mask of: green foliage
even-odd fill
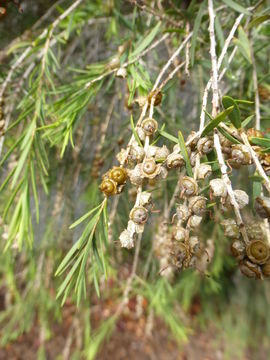
[[[100,221],[102,222],[106,217],[105,213],[107,204],[107,199],[105,199],[101,204],[84,215],[69,227],[72,229],[77,226],[82,222],[94,214],[85,227],[80,237],[71,248],[59,266],[55,274],[57,276],[62,274],[70,267],[71,267],[59,289],[58,288],[57,298],[63,295],[62,305],[64,304],[71,289],[74,287],[76,296],[76,301],[79,306],[82,296],[86,297],[86,269],[89,258],[91,262],[91,269],[93,272],[94,283],[96,290],[99,296],[98,277],[98,271],[95,265],[95,261],[102,273],[106,274],[106,266],[102,246],[103,235],[97,232],[98,225]],[[101,226],[105,232],[106,230],[106,225],[104,222]],[[102,255],[99,254],[99,249],[102,253]],[[107,235],[103,238],[106,239]]]
[[[203,89],[211,76],[207,2],[191,1],[186,10],[177,1],[163,2],[164,12],[153,2],[155,14],[147,12],[149,1],[145,10],[140,9],[131,2],[94,0],[82,2],[70,12],[66,12],[74,2],[63,1],[34,28],[10,44],[4,52],[7,56],[0,68],[0,90],[10,70],[14,69],[4,92],[4,120],[9,119],[7,127],[1,134],[1,174],[0,195],[1,199],[0,300],[4,292],[4,305],[0,312],[0,333],[2,346],[37,328],[44,338],[37,355],[41,359],[46,357],[46,342],[54,336],[55,323],[64,320],[66,306],[78,305],[73,315],[84,335],[82,349],[71,349],[70,358],[94,359],[105,340],[112,334],[121,315],[117,313],[107,318],[101,316],[99,324],[94,330],[89,320],[92,311],[104,300],[115,310],[122,300],[134,255],[133,251],[121,251],[118,239],[127,222],[133,196],[129,183],[123,192],[113,199],[100,199],[97,179],[115,164],[115,156],[133,134],[138,144],[143,145],[136,132],[136,123],[140,110],[135,100],[142,96],[147,97],[160,71],[171,55],[184,40],[188,30],[193,31],[190,41],[190,76],[185,76],[184,70],[163,88],[162,106],[155,107],[154,117],[161,125],[150,145],[167,145],[171,152],[175,144],[179,145],[185,161],[187,175],[194,176],[184,140],[190,131],[198,128]],[[240,276],[229,253],[230,244],[219,224],[225,215],[217,210],[218,201],[212,200],[207,209],[207,219],[199,234],[203,245],[211,240],[215,248],[214,258],[205,275],[195,271],[176,272],[172,283],[160,275],[152,240],[156,234],[156,215],[149,210],[150,225],[145,226],[137,273],[131,284],[130,294],[140,295],[148,301],[147,311],[162,319],[179,344],[187,340],[190,333],[189,312],[198,300],[201,310],[194,320],[196,325],[207,326],[213,322],[217,327],[228,358],[242,357],[248,343],[256,347],[256,341],[266,339],[270,334],[268,297],[269,289],[268,283],[251,285]],[[241,139],[234,136],[235,128],[244,129],[254,126],[255,107],[260,106],[262,137],[250,137],[250,143],[261,147],[261,153],[269,153],[270,143],[268,133],[270,112],[267,102],[269,98],[269,22],[268,7],[262,3],[252,11],[255,2],[224,0],[222,7],[214,3],[216,15],[215,26],[217,41],[217,55],[221,54],[226,38],[239,14],[245,14],[221,66],[220,72],[227,67],[219,92],[227,91],[222,101],[224,107],[214,120],[206,111],[210,120],[203,130],[202,136],[210,136],[215,128],[234,144],[241,144]],[[179,173],[174,173],[167,181],[149,186],[156,210],[166,209],[173,195]],[[262,192],[262,178],[253,170],[245,176],[234,179],[235,185],[250,192],[252,202]],[[211,164],[214,174],[220,175],[216,154],[213,152],[203,157],[203,162]],[[254,54],[259,90],[259,106],[254,91],[252,49]],[[171,64],[168,74],[189,54],[182,52]],[[123,67],[128,71],[125,79],[117,78],[117,67]],[[209,192],[209,186],[201,181],[200,195]],[[150,47],[166,33],[169,37],[154,48]],[[233,45],[238,48],[231,62]],[[14,67],[20,58],[22,63]]]

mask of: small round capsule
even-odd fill
[[[202,153],[203,154],[208,154],[212,151],[213,147],[213,140],[211,138],[207,137],[203,137],[198,140],[197,147],[198,151]]]
[[[104,179],[100,185],[99,188],[105,195],[109,196],[113,195],[117,193],[117,184],[114,180],[110,179]]]
[[[185,176],[180,179],[180,186],[182,190],[182,193],[187,196],[192,196],[197,195],[198,189],[198,185],[196,181],[192,178],[187,176]]]
[[[207,198],[206,198],[202,196],[193,196],[195,197],[191,197],[189,201],[189,208],[193,213],[194,214],[200,216],[204,214],[206,210],[206,204]]]
[[[148,213],[147,209],[141,206],[137,206],[132,209],[129,216],[132,221],[137,224],[143,224],[147,221],[148,217]]]
[[[160,172],[160,164],[156,164],[154,158],[146,158],[142,164],[141,170],[143,176],[150,179],[154,179]]]
[[[113,180],[119,185],[125,183],[125,182],[127,178],[127,173],[125,169],[120,167],[114,167],[109,173],[109,177]]]
[[[170,169],[173,168],[178,168],[184,166],[185,162],[183,156],[180,154],[174,153],[170,153],[172,154],[168,155],[166,163],[168,168]]]
[[[157,121],[151,118],[148,118],[142,121],[141,127],[146,135],[149,136],[153,135],[156,131],[158,127],[158,125]]]
[[[255,240],[248,244],[246,251],[247,253],[247,255],[252,262],[258,264],[262,264],[266,262],[269,257],[269,248],[267,244],[262,240]]]

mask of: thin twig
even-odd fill
[[[5,80],[2,85],[0,89],[0,99],[2,98],[5,91],[12,78],[14,72],[22,63],[28,55],[32,49],[36,42],[32,42],[32,44],[28,47],[25,50],[11,67]],[[50,30],[52,33],[54,29],[58,26],[60,22],[66,18],[69,14],[83,2],[83,0],[77,0],[65,11],[51,24]],[[38,39],[43,39],[46,35],[48,31],[47,27],[38,37]]]
[[[143,11],[145,11],[151,14],[155,17],[162,20],[167,22],[168,23],[169,23],[175,27],[179,27],[180,26],[180,22],[177,22],[163,14],[156,11],[150,7],[145,4],[140,4],[138,1],[134,0],[129,0],[129,1]]]
[[[157,78],[153,87],[152,91],[155,91],[157,88],[163,76],[167,70],[171,65],[174,60],[180,53],[186,45],[191,37],[192,36],[192,32],[188,34],[185,39],[173,54],[169,59],[165,65],[164,65]]]
[[[231,182],[228,175],[227,166],[225,163],[222,152],[222,150],[217,129],[214,129],[214,146],[216,151],[219,164],[223,181],[224,181],[236,218],[236,221],[243,238],[244,242],[247,244],[249,241],[247,233],[244,225],[239,207],[235,197]],[[208,8],[210,24],[209,26],[210,46],[210,50],[212,69],[212,91],[213,95],[212,104],[212,115],[214,118],[217,114],[219,101],[218,84],[218,67],[216,55],[216,45],[214,23],[214,11],[213,4],[212,0],[208,0]]]
[[[216,44],[215,33],[214,22],[215,16],[213,6],[213,2],[212,0],[208,0],[209,23],[210,48],[211,61],[212,67],[212,80],[211,84],[212,90],[212,117],[216,117],[219,107],[218,81],[218,69],[216,51]]]
[[[263,184],[269,193],[270,195],[270,182],[268,177],[265,173],[256,153],[255,152],[250,144],[248,140],[248,138],[245,132],[241,132],[240,136],[244,143],[249,149],[250,153],[255,165],[258,172],[260,176],[264,179]]]
[[[164,34],[161,38],[156,41],[150,46],[146,48],[146,49],[133,59],[125,62],[126,63],[122,64],[121,68],[125,68],[141,59],[144,56],[150,51],[154,49],[156,47],[162,42],[169,36],[168,32],[167,34]],[[88,88],[92,86],[95,83],[112,74],[118,71],[119,69],[119,67],[112,69],[91,80],[84,86],[87,88]]]
[[[260,103],[258,87],[258,83],[256,65],[254,55],[253,47],[251,44],[250,49],[250,51],[252,64],[253,72],[252,70],[253,76],[253,85],[255,96],[255,125],[256,129],[260,129]]]
[[[131,273],[127,280],[125,290],[124,288],[123,298],[121,302],[118,306],[115,315],[116,317],[120,316],[124,308],[128,302],[128,300],[129,294],[132,288],[132,284],[133,280],[136,275],[136,272],[138,264],[139,255],[141,244],[142,234],[140,234],[136,243],[135,253],[133,261]]]
[[[227,189],[228,195],[236,217],[236,221],[243,238],[244,242],[247,244],[249,241],[247,233],[243,222],[238,203],[237,203],[228,174],[227,169],[228,169],[223,157],[222,150],[217,129],[215,129],[214,132],[214,144],[217,155],[222,177]]]

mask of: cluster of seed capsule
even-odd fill
[[[212,167],[209,163],[205,163],[206,157],[214,148],[213,136],[209,135],[198,138],[194,132],[188,136],[186,150],[195,177],[185,176],[186,168],[185,159],[178,144],[174,145],[172,152],[165,145],[159,146],[154,145],[142,146],[147,140],[151,139],[158,129],[158,124],[154,118],[145,118],[136,129],[139,140],[134,138],[127,148],[121,150],[117,157],[121,165],[112,169],[104,175],[100,188],[106,196],[120,194],[127,179],[138,188],[147,185],[155,185],[156,181],[166,179],[170,170],[176,170],[180,172],[180,178],[179,183],[181,204],[177,204],[176,215],[177,222],[170,231],[167,226],[162,226],[162,232],[156,233],[160,246],[155,246],[154,251],[160,260],[161,270],[164,265],[168,268],[167,273],[172,273],[171,268],[185,269],[191,267],[202,268],[209,258],[205,245],[199,240],[197,230],[207,210],[207,204],[214,200],[216,204],[220,204],[223,211],[229,212],[234,205],[231,201],[232,197],[228,193],[228,188],[222,177],[210,179],[212,175]],[[229,236],[228,225],[235,230],[232,246],[232,253],[237,258],[241,272],[250,277],[261,278],[269,276],[267,272],[270,268],[269,253],[269,246],[264,239],[263,231],[258,235],[252,226],[247,226],[249,242],[245,243],[234,220],[229,219],[224,228],[225,235]],[[120,242],[123,247],[132,248],[137,235],[142,233],[150,211],[150,194],[146,191],[142,193],[145,199],[138,197],[134,206],[130,212],[128,226],[120,235]],[[251,165],[253,161],[249,147],[241,143],[233,143],[226,137],[219,134],[222,152],[225,160],[231,168],[238,169],[243,165]],[[262,218],[270,218],[270,198],[257,198],[255,209]],[[235,200],[240,210],[249,204],[249,196],[245,191],[238,189],[233,190]],[[270,173],[270,155],[262,154],[259,147],[253,146],[266,173]],[[248,137],[261,137],[262,133],[250,128],[247,133]],[[205,197],[200,193],[202,185],[209,186],[209,197]],[[154,105],[160,104],[161,96],[156,96]],[[152,98],[150,94],[146,100],[150,104]],[[145,104],[142,100],[141,106]],[[237,250],[241,252],[236,255]]]
[[[137,199],[135,205],[131,210],[129,214],[129,219],[127,227],[120,235],[119,239],[122,247],[130,249],[130,248],[134,247],[134,243],[138,235],[143,233],[145,224],[147,222],[149,214],[149,207],[151,204],[151,193],[146,191],[138,193]]]
[[[198,268],[198,263],[207,255],[204,246],[197,235],[197,230],[206,212],[207,198],[198,194],[199,190],[198,182],[194,178],[186,176],[182,176],[179,181],[180,191],[180,198],[183,199],[183,203],[176,206],[176,213],[174,216],[177,220],[176,224],[173,228],[171,246],[171,264],[180,270],[192,267]]]
[[[264,234],[263,229],[257,221],[246,226],[246,230],[248,235],[249,241],[248,243],[245,243],[241,237],[238,227],[236,223],[233,219],[228,219],[221,222],[224,228],[224,232],[225,236],[232,238],[231,250],[232,254],[238,262],[241,271],[246,277],[253,278],[262,279],[270,276],[270,248],[268,243],[266,242]]]
[[[125,169],[121,167],[114,167],[108,171],[103,175],[103,179],[102,182],[99,187],[102,192],[107,196],[109,196],[119,194],[122,192],[127,179],[127,173]]]

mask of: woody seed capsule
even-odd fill
[[[198,170],[198,179],[202,180],[205,179],[209,178],[210,177],[212,173],[212,169],[210,165],[208,164],[203,164],[203,163],[199,165]]]
[[[113,195],[117,193],[117,184],[114,180],[110,179],[104,179],[99,187],[102,192],[106,195],[109,196]]]
[[[223,197],[224,199],[227,195],[227,189],[225,184],[223,180],[221,179],[214,179],[210,181],[210,187],[212,191],[214,196],[219,197]]]
[[[109,177],[113,180],[119,185],[125,183],[125,182],[127,178],[127,173],[125,169],[120,167],[114,167],[109,173]]]
[[[269,257],[269,246],[262,240],[255,240],[248,244],[246,251],[249,258],[253,263],[262,264],[266,262],[266,261]]]
[[[207,137],[203,137],[198,140],[197,147],[198,151],[202,153],[203,154],[207,154],[211,152],[213,148],[213,140]]]
[[[160,164],[156,164],[154,158],[146,158],[142,164],[142,166],[141,168],[143,176],[148,178],[151,179],[155,178],[160,172]]]
[[[172,154],[168,155],[166,163],[168,168],[170,169],[173,168],[177,168],[183,166],[185,163],[183,156],[179,154],[175,153],[170,153]]]
[[[202,196],[193,196],[195,197],[191,197],[189,201],[189,209],[196,215],[200,216],[204,214],[206,209],[206,200],[208,199]]]
[[[243,165],[247,165],[252,163],[252,159],[248,148],[246,145],[238,144],[234,145],[232,145],[232,151],[231,156],[233,160],[236,164]]]
[[[198,187],[197,183],[193,178],[186,176],[185,176],[181,179],[180,180],[180,186],[182,190],[182,193],[187,196],[191,196],[196,195],[198,191]]]
[[[158,127],[158,125],[157,121],[151,118],[149,118],[144,120],[143,121],[141,125],[141,126],[146,135],[149,136],[153,135],[156,131]]]
[[[148,217],[148,213],[147,209],[141,206],[137,206],[139,207],[134,207],[131,211],[129,216],[132,221],[137,224],[143,224],[147,221]]]

